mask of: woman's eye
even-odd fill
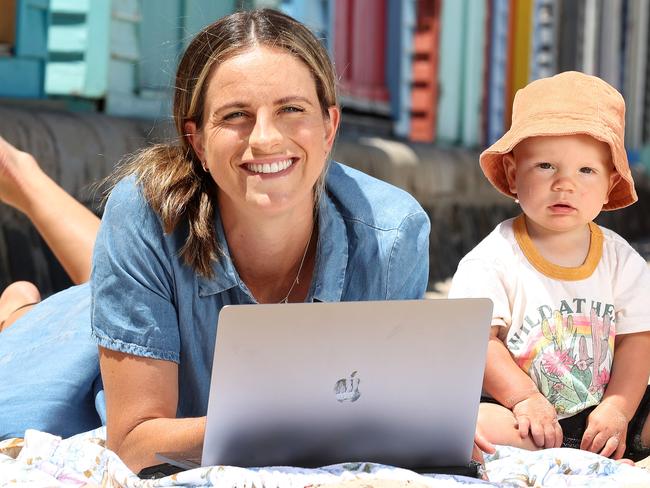
[[[294,113],[303,112],[305,110],[300,107],[292,106],[287,106],[280,109],[284,112]]]
[[[223,119],[228,121],[230,120],[234,120],[241,117],[245,116],[245,113],[243,112],[233,112],[224,116]]]

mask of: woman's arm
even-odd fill
[[[188,452],[200,454],[202,447],[205,428],[205,417],[179,419],[175,418],[178,400],[178,366],[173,362],[139,357],[99,347],[99,352],[101,372],[105,387],[107,414],[107,447],[117,453],[129,468],[136,473],[145,467],[161,463],[154,455],[158,452]]]

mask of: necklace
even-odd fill
[[[296,276],[291,285],[285,297],[277,303],[289,303],[289,298],[294,288],[299,282],[299,278],[312,238],[313,236],[314,226],[313,224],[311,230],[309,239],[307,243],[302,257],[300,263]]]

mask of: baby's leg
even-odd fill
[[[0,331],[4,330],[30,309],[35,304],[41,301],[41,297],[37,287],[28,281],[20,281],[12,284],[7,287],[0,296]]]
[[[478,424],[483,435],[491,442],[498,445],[506,445],[531,450],[539,450],[530,435],[522,439],[519,432],[514,414],[508,409],[502,405],[491,403],[481,403],[479,409],[478,420]]]
[[[92,251],[99,225],[99,219],[44,173],[34,158],[29,154],[18,150],[0,136],[0,200],[22,212],[30,219],[73,281],[77,284],[87,281],[90,275]]]

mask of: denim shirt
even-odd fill
[[[91,317],[92,333],[99,346],[143,357],[173,361],[179,364],[179,417],[204,416],[207,410],[208,395],[219,311],[226,304],[247,304],[257,302],[239,276],[231,260],[219,215],[215,217],[216,234],[223,256],[213,264],[213,278],[207,278],[196,274],[178,255],[187,235],[187,228],[178,228],[170,234],[164,234],[159,218],[149,206],[133,178],[127,178],[117,185],[109,198],[96,243],[93,260]],[[430,225],[427,215],[413,197],[400,189],[333,161],[328,168],[325,192],[319,202],[316,264],[307,301],[342,301],[422,298],[426,289],[428,278],[428,248]]]

